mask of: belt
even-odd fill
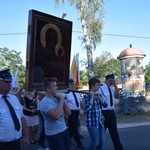
[[[113,109],[109,109],[107,110],[101,110],[104,111],[113,111]]]
[[[70,110],[74,112],[80,111],[78,110]]]
[[[0,142],[1,145],[2,143],[5,144],[13,144],[20,141],[21,138],[19,138],[19,139],[11,141],[5,142]]]

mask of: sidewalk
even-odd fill
[[[117,126],[119,128],[127,128],[131,127],[144,126],[150,125],[150,121],[148,122],[143,122],[137,123],[139,122],[134,123],[136,122],[130,123],[118,123]],[[81,128],[82,132],[87,131],[87,130],[86,126],[81,126]]]
[[[141,126],[150,125],[150,121],[148,122],[141,122],[127,123],[118,123],[117,126],[119,128],[125,128],[132,127]]]

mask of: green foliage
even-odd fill
[[[106,62],[112,58],[112,54],[106,51],[103,51],[101,55],[99,56],[101,57],[96,57],[96,58],[93,65],[94,67],[94,75],[98,78],[102,79],[106,74],[107,73],[107,69],[105,67]]]
[[[72,5],[76,8],[80,15],[80,19],[82,27],[83,32],[83,36],[79,38],[82,40],[81,43],[86,45],[83,47],[86,49],[87,53],[87,60],[88,68],[87,66],[88,74],[88,79],[89,79],[94,76],[93,69],[93,61],[92,48],[96,49],[97,45],[101,42],[101,36],[102,36],[101,32],[103,24],[103,20],[102,19],[104,15],[104,7],[103,9],[104,0],[69,0],[70,5]],[[64,4],[65,0],[55,0],[56,5],[58,5],[60,2]]]
[[[93,47],[95,49],[97,45],[101,42],[101,36],[102,36],[101,32],[103,24],[103,23],[102,19],[104,15],[103,2],[102,0],[86,0],[81,2],[82,3],[80,8],[78,10],[80,9],[81,13],[81,21],[85,21],[87,30],[88,30],[88,34],[91,44]],[[85,36],[84,38],[86,38]]]
[[[87,59],[84,59],[80,61],[81,67],[85,67],[86,70],[88,66],[88,64]]]
[[[87,29],[88,35],[90,39],[92,45],[94,49],[96,48],[97,44],[99,44],[101,41],[101,36],[102,36],[101,32],[103,24],[102,18],[103,18],[105,13],[104,10],[103,6],[104,4],[104,0],[71,0],[67,0],[69,1],[71,6],[75,6],[75,7],[80,14],[80,18],[81,22],[84,21]],[[56,5],[59,5],[61,3],[65,3],[65,1],[63,0],[55,0]],[[79,38],[82,39],[82,43],[85,43],[85,38],[84,36]],[[83,28],[83,24],[82,22],[82,26]]]
[[[60,1],[60,0],[55,0],[56,5],[58,5]],[[61,4],[62,3],[64,3],[64,0],[61,0]]]
[[[23,88],[24,88],[25,82],[25,66],[22,65],[22,61],[23,62],[20,56],[21,52],[17,52],[14,50],[9,50],[9,49],[5,47],[6,48],[0,48],[0,68],[1,68],[0,70],[9,69],[12,71],[13,75],[15,74],[17,69],[18,69],[18,79],[17,86]]]
[[[108,60],[106,64],[105,65],[106,69],[107,67],[108,69],[107,75],[108,74],[114,73],[115,75],[115,77],[119,77],[120,79],[121,75],[121,72],[120,61],[116,59],[112,58],[113,59]]]
[[[145,82],[150,82],[150,64],[148,64],[147,66],[146,64],[145,71]]]
[[[106,51],[104,51],[101,56],[96,58],[94,62],[94,71],[95,77],[99,78],[100,80],[104,80],[103,79],[107,74],[111,74],[114,73],[116,77],[119,77],[120,79],[121,75],[121,71],[120,64],[119,60],[113,58],[111,53]]]
[[[81,70],[80,73],[80,87],[82,87],[88,85],[88,75],[87,70]]]
[[[70,4],[74,6],[80,14],[80,19],[81,21],[84,34],[82,38],[79,39],[82,39],[82,43],[85,43],[87,36],[84,30],[85,25],[86,26],[87,32],[90,42],[94,49],[96,48],[97,44],[99,44],[101,41],[101,36],[102,36],[101,32],[103,24],[102,17],[103,19],[104,14],[104,10],[103,6],[104,2],[103,0],[70,0]]]
[[[25,88],[25,69],[26,71],[25,66],[21,65],[19,68],[18,80],[17,85],[18,87]]]

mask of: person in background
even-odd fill
[[[37,110],[37,101],[35,96],[34,98],[31,96],[27,96],[27,95],[26,93],[24,97],[25,103],[25,105],[23,107],[23,111],[27,124],[29,134],[30,140],[30,142],[31,144],[35,144],[37,142],[36,137],[37,132],[39,123],[39,120]]]
[[[11,85],[12,77],[9,69],[5,69],[7,70],[0,71],[0,150],[21,150],[20,140],[22,136],[22,132],[23,133],[24,143],[24,149],[27,149],[29,144],[29,139],[26,122],[24,117],[23,112],[22,106],[16,96],[12,94],[8,94],[11,89]]]
[[[21,93],[21,88],[18,87],[14,87],[10,89],[12,90],[8,93],[13,94],[19,99],[21,105],[24,105],[25,103],[25,101],[23,97],[22,98],[20,91]]]
[[[95,150],[93,149],[100,150],[104,150],[104,140],[105,142],[104,133],[104,125],[103,118],[101,110],[101,107],[107,107],[107,103],[101,98],[99,94],[97,96],[96,94],[99,88],[100,84],[100,80],[99,80],[96,78],[91,78],[89,81],[89,94],[85,94],[84,98],[85,102],[85,112],[86,126],[88,130],[90,137],[91,141],[90,142],[85,149],[86,150]]]
[[[123,150],[123,147],[120,141],[119,135],[117,129],[117,124],[116,117],[114,109],[114,102],[115,98],[118,99],[119,99],[119,92],[116,85],[115,80],[114,74],[110,74],[110,75],[105,76],[105,81],[100,87],[98,91],[98,92],[106,102],[107,102],[108,106],[107,108],[102,107],[102,111],[105,121],[104,120],[105,130],[108,128],[110,134],[115,150]]]
[[[48,77],[44,79],[43,84],[43,88],[45,92],[45,95],[43,99],[41,100],[40,105],[40,110],[44,119],[44,122],[45,132],[49,146],[50,146],[51,150],[70,150],[70,140],[67,126],[64,118],[64,114],[69,115],[71,114],[70,108],[68,106],[65,101],[65,95],[62,93],[60,93],[57,97],[57,88],[58,90],[57,83],[57,79],[53,77]]]
[[[46,147],[45,144],[45,136],[46,138],[45,132],[44,123],[44,119],[40,111],[40,103],[42,99],[44,96],[44,94],[38,94],[37,97],[38,102],[37,107],[38,114],[39,118],[39,124],[38,131],[39,135],[38,133],[39,136],[38,141],[38,150],[48,150],[50,149]]]
[[[80,110],[80,105],[84,110],[84,104],[81,97],[79,93],[78,93],[71,91],[75,89],[74,79],[73,81],[73,79],[69,79],[69,89],[71,90],[67,95],[66,93],[67,101],[66,99],[67,104],[71,110],[71,115],[70,113],[68,121],[68,125],[70,137],[71,138],[72,136],[77,144],[78,149],[84,149],[84,146],[83,146],[81,141],[79,132],[78,131],[78,121]]]

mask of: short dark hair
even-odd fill
[[[52,82],[57,82],[57,78],[53,77],[46,77],[43,81],[43,88],[45,92],[46,90],[46,89],[50,84]]]
[[[92,85],[95,85],[96,83],[100,83],[100,80],[94,77],[90,79],[88,83],[89,85],[89,89],[91,89]]]
[[[69,79],[69,84],[74,84],[74,80],[73,79]]]

